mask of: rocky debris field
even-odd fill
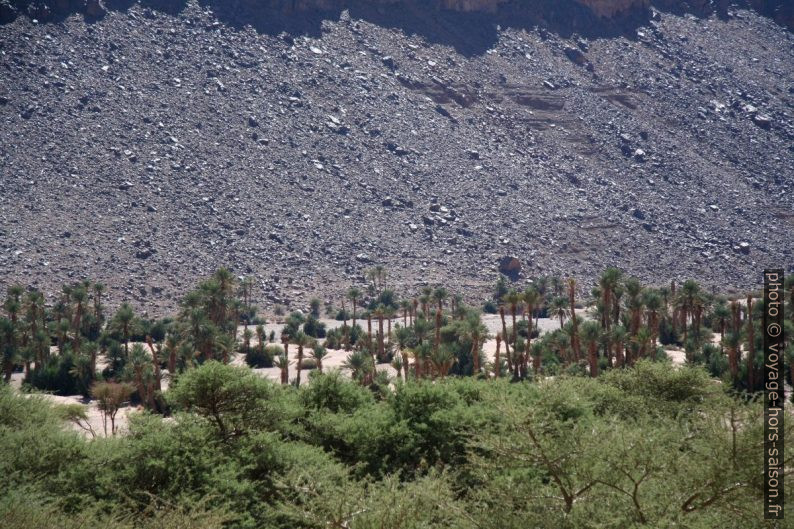
[[[255,299],[261,306],[302,303],[316,294],[330,299],[375,263],[386,266],[391,284],[404,291],[439,282],[471,294],[485,294],[505,256],[519,259],[518,280],[540,274],[576,275],[584,286],[608,264],[656,284],[691,277],[722,289],[757,287],[763,266],[780,265],[791,271],[794,259],[794,34],[752,11],[734,10],[719,18],[657,12],[608,36],[551,29],[508,9],[492,14],[384,8],[281,16],[269,27],[236,24],[193,2],[167,12],[130,2],[95,19],[77,13],[47,24],[23,15],[0,28],[0,291],[14,280],[51,290],[86,276],[107,283],[111,299],[169,311],[195,282],[221,265],[256,278]]]

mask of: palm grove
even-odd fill
[[[128,434],[87,441],[62,428],[53,415],[85,425],[84,409],[53,409],[36,398],[24,399],[5,387],[0,395],[0,435],[4,440],[1,520],[24,527],[92,520],[108,526],[307,527],[537,527],[721,526],[760,527],[760,404],[752,394],[762,388],[761,300],[751,295],[736,300],[709,294],[693,280],[653,289],[613,268],[606,270],[586,297],[573,279],[539,277],[520,290],[501,278],[483,307],[468,306],[461,295],[438,286],[401,299],[387,284],[385,270],[377,266],[324,311],[343,323],[330,330],[321,321],[321,302],[313,300],[308,311],[286,314],[278,337],[252,305],[252,282],[221,269],[185,296],[175,317],[153,320],[140,317],[127,303],[107,315],[102,285],[85,281],[65,288],[48,304],[41,292],[9,286],[0,325],[4,380],[21,368],[25,388],[93,397],[102,411],[107,435],[116,432],[116,412],[129,400],[148,411],[132,418]],[[252,367],[278,367],[281,384],[270,383],[246,368],[229,365],[238,356]],[[322,366],[329,349],[349,351],[343,365],[352,380]],[[787,278],[787,337],[794,328],[794,284]],[[675,370],[668,362],[665,347],[682,347],[686,366]],[[794,345],[786,348],[787,379],[794,375]],[[554,329],[539,333],[540,317],[556,321]],[[491,334],[482,314],[494,314],[498,330]],[[495,353],[484,354],[483,345],[495,339]],[[377,365],[393,365],[396,378]]]

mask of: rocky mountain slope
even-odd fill
[[[442,9],[430,2],[328,2],[317,12],[317,2],[176,2],[148,1],[16,3],[5,0],[0,34],[0,290],[14,280],[52,290],[86,275],[107,282],[112,298],[170,309],[178,294],[220,265],[231,265],[235,273],[256,276],[260,304],[303,302],[316,293],[331,297],[375,263],[386,265],[393,285],[408,291],[427,281],[482,293],[493,282],[500,257],[517,256],[525,277],[545,273],[574,274],[584,285],[609,264],[656,283],[692,276],[720,288],[757,286],[764,265],[794,266],[794,39],[778,9],[768,14],[726,5],[714,12],[680,9],[682,2],[631,2],[627,9],[610,12],[606,1],[498,2],[481,12],[481,2],[454,2]]]

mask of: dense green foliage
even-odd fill
[[[631,369],[615,370],[600,378],[560,377],[537,383],[460,378],[402,383],[376,393],[334,371],[310,374],[310,383],[298,388],[276,384],[255,376],[249,369],[208,362],[179,376],[165,395],[175,414],[170,420],[144,411],[133,418],[128,435],[88,440],[62,427],[56,411],[39,398],[20,395],[4,385],[0,389],[0,523],[4,527],[215,527],[488,528],[669,527],[766,527],[761,520],[760,442],[761,408],[759,402],[733,399],[701,369],[641,361]]]

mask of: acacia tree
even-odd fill
[[[107,382],[96,382],[91,389],[91,395],[97,401],[97,405],[102,413],[104,435],[108,436],[107,425],[107,421],[110,420],[111,428],[111,435],[115,435],[116,431],[115,419],[117,414],[123,403],[127,401],[135,390],[133,386],[127,383]]]

